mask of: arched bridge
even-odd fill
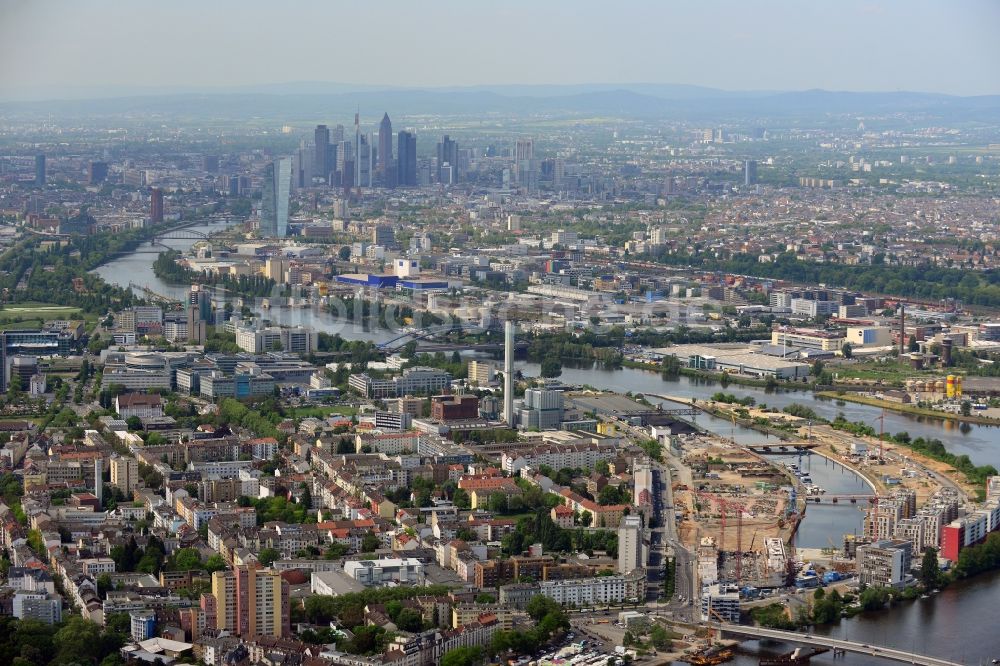
[[[187,228],[179,228],[159,233],[153,236],[151,240],[151,244],[156,244],[165,245],[164,240],[209,240],[208,236],[202,232]]]
[[[208,236],[201,232],[187,228],[179,228],[161,232],[150,237],[148,246],[143,245],[133,250],[119,252],[118,254],[158,254],[164,251],[164,249],[173,249],[164,241],[177,240],[209,240]]]

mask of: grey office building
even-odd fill
[[[260,220],[260,234],[264,237],[287,237],[289,196],[291,180],[291,159],[283,158],[270,163],[265,167]]]

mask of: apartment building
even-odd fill
[[[859,581],[863,586],[872,586],[902,588],[905,584],[906,578],[911,567],[912,545],[910,541],[901,539],[875,541],[858,547],[857,554]]]
[[[596,604],[612,604],[630,601],[640,602],[646,598],[646,575],[644,571],[638,571],[624,575],[542,582],[539,586],[539,593],[552,599],[563,606],[584,607]]]

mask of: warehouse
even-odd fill
[[[341,283],[378,289],[387,288],[394,288],[398,280],[397,276],[389,274],[380,275],[376,274],[343,274],[336,276],[336,281]]]
[[[790,361],[761,354],[746,353],[716,357],[714,362],[716,371],[759,377],[771,377],[784,380],[794,380],[808,376],[811,367],[807,364]]]

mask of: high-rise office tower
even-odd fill
[[[565,161],[561,158],[555,158],[553,165],[553,178],[552,176],[553,186],[557,188],[561,186],[565,177]]]
[[[189,294],[189,306],[195,307],[197,311],[197,315],[201,320],[208,321],[212,320],[212,300],[211,293],[206,285],[193,284],[190,289]]]
[[[188,321],[188,341],[197,344],[203,343],[207,335],[208,322],[212,321],[212,296],[204,286],[193,284],[188,295],[187,317]]]
[[[297,189],[311,187],[314,175],[313,169],[315,157],[315,152],[307,147],[302,147],[292,155],[292,189]]]
[[[105,181],[106,181],[108,173],[108,162],[94,161],[89,163],[88,168],[88,185],[96,185]]]
[[[333,169],[331,165],[328,161],[330,144],[330,131],[326,125],[317,125],[314,134],[315,151],[314,158],[314,172],[319,176],[328,180],[329,174]]]
[[[517,139],[514,151],[514,171],[518,184],[530,190],[537,190],[537,167],[534,159],[533,146],[533,139]]]
[[[335,170],[343,175],[345,162],[351,162],[353,165],[353,146],[352,142],[342,140],[336,144],[335,161]]]
[[[513,379],[513,365],[515,325],[513,321],[509,320],[505,322],[505,341],[504,348],[505,352],[504,361],[504,419],[509,427],[513,427],[513,418],[514,414],[513,403],[514,392]]]
[[[356,181],[355,185],[358,187],[371,187],[373,174],[373,146],[369,135],[362,134],[359,136],[358,149],[356,157]]]
[[[289,194],[291,175],[291,160],[287,158],[282,158],[273,161],[265,166],[263,183],[260,222],[260,234],[264,237],[287,237]]]
[[[618,529],[618,573],[626,574],[644,566],[642,538],[642,523],[639,515],[628,515],[623,518]]]
[[[459,178],[458,169],[458,145],[456,141],[451,140],[449,135],[444,135],[441,141],[437,145],[437,182],[444,182],[443,175],[448,172],[443,168],[445,164],[450,165],[451,169],[451,178],[450,182],[458,182]]]
[[[356,111],[354,122],[354,145],[353,149],[354,161],[354,175],[353,180],[356,187],[360,187],[362,184],[361,178],[362,150],[362,136],[360,128],[360,114]]]
[[[526,160],[530,160],[534,158],[533,149],[533,139],[529,138],[527,139],[518,139],[516,142],[514,156],[515,162],[520,162]]]
[[[406,131],[400,131],[397,136],[397,165],[396,170],[397,176],[396,180],[399,185],[408,186],[415,186],[417,182],[416,137],[413,133]]]
[[[392,142],[392,127],[390,119],[386,111],[380,123],[378,135],[378,161],[377,166],[379,181],[383,187],[391,187],[395,185],[394,178]]]
[[[384,247],[393,247],[395,244],[394,230],[392,226],[388,225],[376,225],[372,230],[372,244]]]
[[[39,154],[35,156],[35,185],[38,187],[44,187],[46,183],[46,156],[43,154]]]
[[[152,224],[161,224],[164,219],[164,210],[163,193],[160,188],[152,188],[150,198],[150,219]]]
[[[746,160],[744,164],[744,184],[747,186],[755,185],[757,182],[757,162],[754,160]]]
[[[334,176],[335,166],[338,161],[338,144],[332,143],[327,147],[327,154],[326,161],[328,172],[322,176],[325,184],[332,184],[334,180]]]

